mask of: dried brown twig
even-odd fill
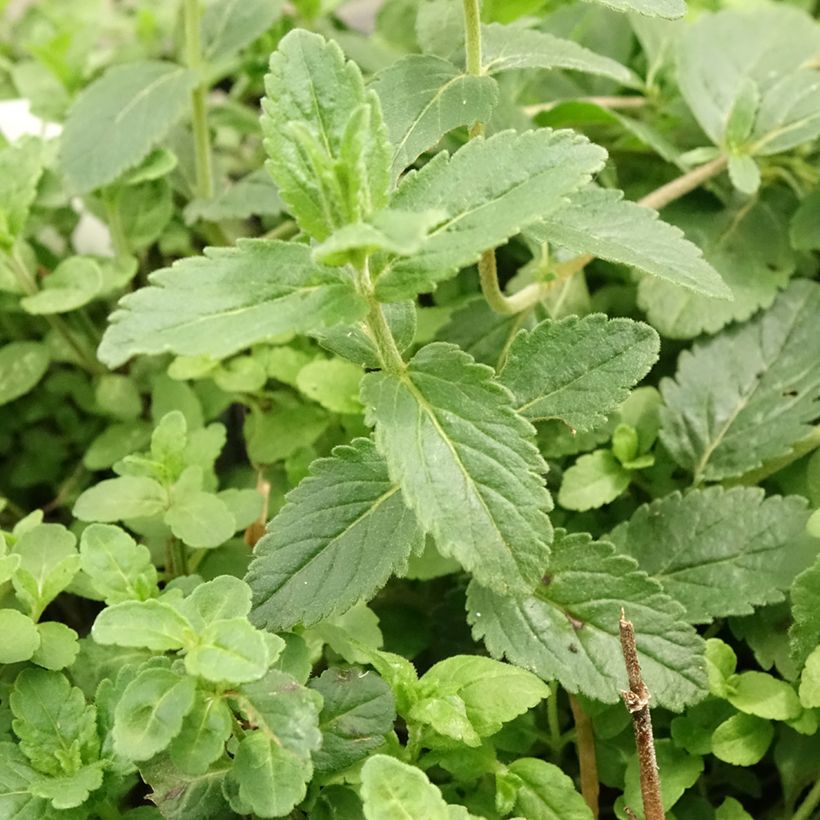
[[[664,820],[665,816],[662,800],[649,705],[650,694],[643,680],[637,653],[633,624],[625,618],[624,610],[622,609],[619,623],[620,639],[627,672],[630,690],[621,692],[625,704],[632,717],[639,762],[640,782],[645,820]]]

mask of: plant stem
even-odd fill
[[[647,97],[634,95],[632,96],[593,96],[562,99],[527,106],[523,109],[525,114],[532,116],[542,112],[548,111],[565,102],[576,102],[593,104],[610,110],[625,109],[632,109],[645,107],[649,101]]]
[[[211,199],[214,193],[210,137],[207,121],[206,104],[207,84],[204,77],[200,38],[200,0],[184,0],[184,19],[186,62],[188,67],[200,74],[200,81],[192,92],[191,99],[196,171],[196,195],[203,199]]]
[[[387,322],[381,304],[371,297],[370,302],[370,308],[367,319],[369,328],[385,370],[392,373],[399,373],[405,369],[405,363],[396,343],[391,330]]]
[[[477,76],[481,74],[482,56],[480,11],[480,0],[463,0],[465,35],[466,72]]]
[[[561,733],[559,720],[557,699],[559,690],[558,682],[553,680],[550,684],[550,695],[547,701],[547,718],[550,736],[550,744],[554,754],[561,746]]]
[[[599,818],[599,792],[600,792],[593,726],[589,717],[585,712],[576,697],[569,695],[570,704],[576,729],[576,748],[579,764],[581,792],[594,818]]]
[[[820,803],[820,778],[818,778],[811,789],[793,815],[791,820],[810,820],[814,811]]]
[[[621,646],[626,667],[630,690],[621,692],[625,704],[632,717],[638,757],[642,798],[645,820],[664,820],[665,816],[662,800],[649,705],[650,695],[642,677],[637,651],[633,624],[627,620],[622,608],[619,624]]]
[[[722,172],[728,164],[728,157],[720,156],[708,162],[689,171],[638,200],[638,204],[659,210],[696,189],[702,184]]]

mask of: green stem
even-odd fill
[[[214,191],[210,137],[207,121],[206,98],[208,87],[204,76],[200,36],[200,0],[184,0],[184,19],[186,62],[188,67],[200,74],[201,80],[192,92],[191,98],[192,114],[192,124],[194,139],[196,175],[196,193],[199,198],[212,199]]]
[[[557,681],[553,681],[549,683],[550,689],[550,695],[547,701],[547,718],[553,754],[561,748],[561,733],[557,702],[558,698],[559,687]]]
[[[366,258],[358,274],[358,288],[369,304],[369,310],[367,318],[368,329],[376,347],[384,369],[388,372],[396,374],[402,372],[405,368],[405,363],[385,316],[382,306],[373,295],[373,286],[370,276],[368,260]]]
[[[130,245],[123,229],[119,210],[114,202],[113,195],[109,190],[103,192],[102,197],[105,209],[109,231],[115,255],[119,258],[129,256],[131,252]]]
[[[466,65],[467,74],[476,75],[481,75],[482,57],[480,9],[480,0],[463,0],[464,14]]]
[[[820,802],[820,778],[817,779],[811,789],[793,815],[791,820],[809,820]]]

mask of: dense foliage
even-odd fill
[[[629,688],[618,631],[621,608],[632,624],[652,710],[664,809],[677,820],[810,819],[820,802],[820,35],[814,1],[628,0],[384,0],[370,32],[340,0],[185,0],[175,3],[42,0],[0,7],[0,95],[24,100],[49,127],[38,136],[0,137],[0,757],[0,817],[17,820],[278,817],[348,820],[642,817],[639,760],[622,690]]]

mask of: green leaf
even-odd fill
[[[669,19],[676,19],[685,15],[686,7],[684,0],[594,0],[595,2],[612,9],[623,12],[634,12],[651,17],[659,17]]]
[[[737,190],[746,195],[754,195],[760,187],[761,181],[761,171],[756,161],[748,155],[733,155],[729,157],[728,171],[731,182]]]
[[[391,202],[391,209],[415,211],[443,209],[448,217],[429,235],[420,252],[412,258],[394,260],[380,273],[376,283],[376,295],[382,301],[395,301],[432,290],[438,282],[451,277],[461,268],[476,262],[482,252],[500,245],[522,230],[563,206],[563,197],[588,183],[591,175],[600,169],[605,156],[604,151],[573,132],[542,129],[519,134],[507,130],[487,139],[474,139],[450,157],[446,152],[440,153],[420,171],[412,171],[405,176]]]
[[[715,145],[725,145],[731,135],[726,131],[735,118],[730,115],[753,86],[758,103],[751,114],[754,118],[745,141],[751,154],[768,155],[785,151],[820,135],[820,105],[816,96],[817,69],[815,61],[820,42],[820,27],[804,12],[787,4],[753,8],[727,9],[717,14],[704,15],[684,32],[679,53],[678,78],[682,94],[703,129]]]
[[[19,746],[35,768],[47,774],[58,776],[77,772],[84,765],[98,759],[100,746],[97,734],[96,707],[87,705],[82,690],[71,686],[64,674],[28,667],[17,676],[8,701],[14,717],[12,727],[19,740]]]
[[[85,305],[94,299],[103,286],[103,274],[98,264],[91,257],[75,256],[61,261],[51,274],[44,279],[43,288],[35,294],[22,298],[20,304],[27,313],[35,315],[45,315],[69,312]]]
[[[797,576],[791,587],[790,594],[793,623],[789,632],[790,656],[798,666],[802,665],[820,641],[820,557],[813,565]]]
[[[31,793],[49,800],[54,808],[60,810],[75,808],[80,806],[87,801],[91,793],[99,789],[103,782],[103,770],[105,765],[101,760],[91,765],[85,766],[71,774],[59,777],[43,779],[32,784]]]
[[[423,536],[413,515],[406,507],[399,487],[390,481],[385,463],[369,439],[355,439],[351,445],[334,448],[333,457],[317,460],[311,466],[311,473],[287,498],[287,503],[269,524],[268,533],[257,543],[247,579],[254,593],[254,621],[273,631],[280,631],[299,623],[310,625],[330,616],[341,614],[360,600],[370,598],[394,572],[402,571],[410,552],[422,549]]]
[[[567,69],[607,77],[622,83],[629,83],[633,76],[628,69],[614,60],[596,53],[570,40],[558,38],[551,34],[519,25],[506,25],[492,23],[482,27],[482,70],[490,75],[510,70],[531,69]]]
[[[359,385],[363,374],[361,368],[351,363],[338,359],[325,360],[320,358],[314,360],[301,369],[297,377],[297,387],[304,395],[320,404],[331,412],[342,413],[361,413],[362,407],[359,398]]]
[[[105,480],[84,491],[76,500],[73,510],[74,516],[82,521],[111,522],[132,518],[151,517],[163,511],[169,503],[165,488],[154,479],[143,476],[122,476],[117,478]]]
[[[213,763],[222,756],[225,743],[230,736],[233,728],[232,715],[224,700],[217,695],[198,690],[195,695],[194,705],[183,721],[182,729],[171,742],[168,750],[172,761],[184,774],[193,776],[205,774]]]
[[[33,618],[37,620],[50,602],[71,583],[80,566],[80,557],[77,551],[75,536],[59,524],[39,524],[21,535],[14,548],[14,554],[19,555],[19,563],[12,580],[18,598],[27,605]]]
[[[697,246],[684,237],[681,230],[659,219],[656,211],[625,199],[622,192],[590,186],[571,194],[569,204],[545,216],[540,223],[530,227],[528,234],[542,242],[555,242],[577,253],[589,253],[606,260],[627,265],[670,283],[709,297],[731,300],[731,292]],[[676,287],[673,292],[680,297],[682,292]]]
[[[627,398],[630,389],[645,376],[658,357],[660,342],[656,333],[646,325],[624,318],[609,319],[600,313],[579,318],[572,316],[560,321],[545,320],[530,331],[521,330],[514,339],[499,379],[514,394],[518,412],[531,420],[560,419],[576,431],[587,431],[603,424],[612,410]]]
[[[287,458],[302,448],[311,446],[327,429],[330,421],[327,412],[315,405],[298,402],[289,403],[275,406],[269,412],[255,411],[246,418],[244,429],[244,435],[251,461],[258,464],[272,464]]]
[[[127,686],[115,709],[112,734],[116,753],[128,760],[139,761],[147,760],[165,749],[180,732],[186,715],[194,708],[196,685],[192,678],[184,677],[166,668],[147,668],[140,672]]]
[[[47,371],[50,361],[50,355],[46,346],[38,342],[21,341],[9,343],[0,348],[0,405],[10,402],[31,391],[38,383]]]
[[[504,723],[511,721],[549,696],[549,688],[532,673],[492,659],[479,656],[455,655],[437,663],[426,672],[418,683],[417,692],[420,698],[444,699],[455,696],[463,703],[467,720],[479,737],[487,737],[499,731]]]
[[[312,263],[310,248],[300,244],[266,240],[240,240],[234,248],[209,248],[204,256],[184,259],[151,275],[152,286],[127,295],[113,314],[99,349],[100,359],[112,367],[118,367],[134,354],[170,352],[185,355],[206,355],[219,358],[233,354],[253,344],[282,334],[303,332],[339,322],[354,322],[366,313],[366,303],[354,292],[352,283],[341,271]]]
[[[226,619],[243,619],[249,614],[251,607],[251,590],[244,581],[229,575],[221,575],[207,582],[199,584],[177,607],[188,620],[196,631],[201,631],[207,626]]]
[[[702,249],[706,260],[717,270],[732,293],[733,300],[716,300],[691,291],[682,291],[670,282],[648,277],[641,279],[638,288],[638,304],[645,311],[650,322],[665,336],[672,338],[692,338],[704,332],[715,333],[732,321],[747,320],[761,308],[769,308],[781,288],[785,288],[795,267],[794,255],[788,243],[782,200],[773,197],[758,202],[751,207],[746,204],[737,209],[719,209],[702,206],[697,212],[682,206],[669,208],[665,216],[685,231],[686,235]]]
[[[319,714],[322,699],[318,694],[301,686],[290,676],[274,670],[261,680],[243,687],[237,701],[240,709],[256,730],[246,735],[239,745],[234,760],[234,765],[225,783],[225,792],[234,811],[272,817],[287,815],[306,795],[306,784],[314,774],[310,755],[320,747]]]
[[[447,805],[438,788],[429,781],[425,773],[418,768],[382,754],[375,754],[367,760],[361,770],[361,792],[366,820],[393,820],[398,817],[421,818],[428,820],[448,820],[450,816]]]
[[[792,246],[797,250],[807,251],[820,249],[820,231],[817,230],[817,226],[820,221],[820,190],[814,190],[801,201],[799,206],[792,216],[789,233]]]
[[[0,744],[0,801],[0,815],[21,820],[53,820],[48,804],[43,798],[37,798],[30,789],[34,783],[42,779],[42,774],[31,767],[28,761],[16,744],[3,741]]]
[[[337,228],[355,222],[387,205],[391,150],[376,93],[366,90],[358,67],[353,62],[346,62],[338,45],[303,29],[295,29],[282,39],[270,62],[270,73],[266,76],[262,124],[269,161],[267,167],[279,189],[280,196],[305,232],[321,241]]]
[[[728,682],[727,699],[733,706],[743,713],[761,718],[782,721],[798,718],[802,710],[797,694],[790,684],[764,672],[748,671],[731,677]]]
[[[179,649],[188,642],[191,636],[192,625],[174,606],[161,600],[151,599],[144,601],[127,601],[109,606],[99,614],[92,628],[92,636],[98,644],[114,644],[126,647],[144,647],[159,652]]]
[[[244,617],[216,621],[207,625],[198,637],[196,643],[185,656],[185,668],[188,673],[216,683],[225,682],[237,684],[258,680],[263,677],[274,658],[270,656],[265,633],[255,629]],[[280,650],[284,647],[284,642],[277,638]]]
[[[4,635],[0,648],[0,664],[11,664],[29,660],[37,650],[40,645],[41,639],[37,626],[32,619],[18,610],[3,608],[0,612],[0,634]]]
[[[219,222],[235,219],[246,219],[252,216],[277,216],[283,211],[283,204],[278,194],[277,189],[266,170],[259,169],[248,174],[220,192],[211,200],[193,200],[185,207],[184,214],[187,221],[194,221],[198,219]]]
[[[227,816],[230,811],[227,801],[223,794],[223,783],[232,763],[226,760],[213,764],[208,771],[200,775],[188,775],[178,769],[167,755],[161,755],[140,766],[140,775],[152,789],[149,798],[158,808],[166,820],[203,820]]]
[[[570,467],[564,472],[561,486],[558,496],[558,504],[568,510],[584,511],[598,508],[610,503],[619,497],[629,485],[631,480],[631,472],[623,467],[610,450],[599,449],[591,453],[583,455]]]
[[[282,9],[282,0],[219,0],[206,6],[202,19],[201,32],[203,44],[202,53],[206,62],[215,62],[229,58],[266,32],[281,15]]]
[[[189,94],[199,80],[197,73],[173,63],[158,61],[145,61],[116,65],[86,88],[76,99],[69,112],[60,142],[60,163],[70,185],[76,193],[84,193],[101,187],[113,181],[125,171],[139,163],[183,115],[189,104]]]
[[[736,714],[725,721],[716,728],[712,736],[712,752],[716,758],[735,766],[751,766],[760,761],[774,738],[774,728],[769,721],[746,714]]]
[[[194,548],[215,548],[228,541],[237,529],[236,522],[228,506],[216,494],[200,491],[185,491],[171,492],[171,502],[164,516],[164,520],[174,535],[187,545]]]
[[[313,755],[314,765],[319,773],[331,773],[346,769],[367,756],[373,751],[384,744],[385,738],[392,730],[396,715],[395,702],[390,688],[378,675],[355,668],[341,669],[335,667],[328,669],[310,683],[310,688],[320,693],[324,702],[319,720],[323,739],[321,749]]]
[[[583,798],[577,791],[571,779],[557,766],[535,758],[520,758],[509,765],[507,769],[521,781],[516,793],[515,810],[517,814],[530,820],[590,820],[593,816]]]
[[[492,380],[493,372],[454,346],[436,342],[421,349],[401,374],[370,373],[362,381],[362,396],[376,425],[376,446],[385,456],[391,477],[400,484],[407,504],[412,508],[425,531],[433,535],[442,554],[454,557],[481,582],[501,593],[529,591],[540,580],[549,555],[550,524],[546,514],[552,503],[541,479],[545,466],[531,440],[533,431],[529,423],[515,413],[509,392]]]
[[[79,653],[78,634],[74,630],[62,623],[51,621],[37,624],[37,628],[40,638],[40,644],[30,659],[38,665],[50,670],[55,671],[71,666]]]
[[[817,646],[807,659],[801,675],[799,690],[799,697],[801,705],[806,709],[816,708],[820,707],[820,646]]]
[[[104,374],[96,384],[94,394],[96,403],[105,414],[117,419],[125,421],[139,418],[143,412],[142,398],[135,382],[129,377],[117,374]]]
[[[36,197],[38,183],[43,172],[43,144],[37,139],[22,139],[11,145],[5,145],[0,152],[0,218],[0,249],[10,251],[18,238],[22,236],[28,219],[30,209]]]
[[[640,572],[632,559],[615,553],[611,545],[584,534],[557,531],[548,574],[532,596],[517,599],[500,596],[472,582],[468,590],[468,617],[476,639],[482,639],[492,655],[531,670],[546,680],[557,679],[566,690],[609,703],[618,702],[618,692],[628,687],[619,638],[619,610],[623,606],[629,619],[633,621],[643,676],[656,704],[677,711],[703,697],[707,680],[703,665],[703,641],[682,619],[682,607],[662,592],[659,584]]]
[[[816,403],[820,395],[820,360],[814,353],[820,346],[820,284],[800,279],[779,296],[772,307],[747,324],[727,330],[720,335],[681,354],[675,381],[663,379],[660,386],[663,397],[661,440],[677,463],[694,473],[696,480],[718,480],[743,474],[770,459],[787,454],[794,443],[809,434],[816,419]]]
[[[395,179],[425,151],[431,149],[452,129],[489,120],[498,98],[498,85],[491,77],[467,75],[449,61],[432,55],[410,54],[395,62],[377,74],[370,86],[379,96],[389,138],[394,148],[392,173]]]
[[[677,492],[639,508],[627,522],[623,522],[612,531],[610,538],[619,550],[635,558],[641,569],[660,582],[665,591],[686,607],[686,618],[693,623],[708,623],[714,618],[753,613],[754,607],[781,601],[794,577],[794,546],[802,534],[808,514],[804,500],[796,496],[767,498],[761,488],[739,487],[726,491],[720,486],[683,494]]]
[[[157,572],[147,547],[137,544],[130,535],[118,527],[102,524],[92,524],[82,532],[80,547],[81,568],[108,605],[130,600],[142,601],[157,595]]]

